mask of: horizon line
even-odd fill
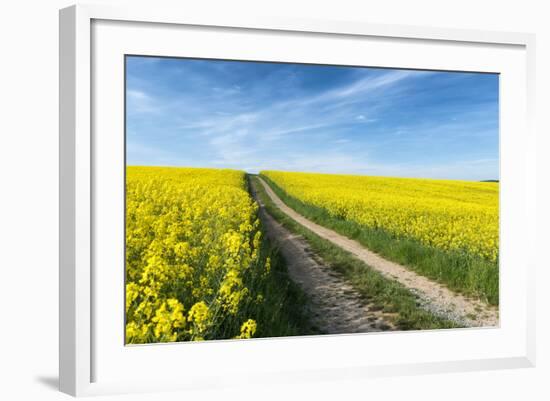
[[[383,178],[428,180],[441,181],[454,181],[475,182],[496,183],[500,183],[500,179],[491,178],[480,180],[457,179],[449,178],[414,177],[407,177],[388,175],[374,175],[358,173],[330,173],[314,171],[299,171],[277,170],[264,169],[257,172],[250,172],[245,169],[232,168],[228,167],[210,167],[192,166],[170,165],[158,165],[130,164],[126,164],[125,167],[147,167],[170,168],[202,169],[219,170],[226,170],[241,171],[248,175],[259,175],[263,171],[269,171],[287,173],[310,174],[329,175],[352,176],[364,177]]]

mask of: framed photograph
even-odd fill
[[[75,395],[204,388],[217,386],[366,377],[533,366],[535,357],[533,259],[535,170],[532,122],[534,77],[534,36],[525,34],[377,25],[367,23],[185,14],[184,10],[117,9],[101,6],[74,6],[60,11],[60,390]]]

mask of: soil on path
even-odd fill
[[[330,334],[357,333],[396,330],[392,315],[373,308],[340,276],[320,260],[309,250],[307,242],[301,237],[290,232],[267,213],[263,205],[256,195],[253,182],[252,193],[260,207],[259,215],[266,235],[278,248],[286,262],[290,278],[301,287],[308,298],[308,306],[311,322],[321,333]]]
[[[386,277],[396,280],[412,292],[419,296],[423,308],[448,319],[452,320],[465,327],[488,327],[499,326],[499,316],[497,308],[488,305],[478,300],[468,298],[460,294],[455,293],[444,286],[414,272],[399,264],[387,260],[367,249],[359,243],[313,222],[299,214],[289,207],[278,197],[264,180],[258,177],[270,198],[279,209],[294,220],[320,237],[333,243],[356,257],[372,268],[380,272]]]

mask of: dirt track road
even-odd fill
[[[312,318],[312,322],[323,334],[335,334],[369,332],[392,330],[396,329],[392,322],[391,316],[378,310],[372,310],[354,289],[329,267],[314,257],[305,241],[299,236],[295,235],[285,228],[266,212],[261,202],[256,196],[253,183],[253,194],[260,206],[260,218],[267,236],[279,249],[286,262],[291,279],[301,287],[308,297],[309,301],[308,307]]]
[[[422,307],[456,322],[466,327],[487,327],[498,326],[499,322],[498,310],[480,301],[467,298],[450,290],[446,287],[425,277],[421,276],[401,265],[387,260],[367,249],[362,245],[327,228],[321,226],[309,220],[288,207],[273,191],[265,181],[258,177],[268,195],[277,207],[295,221],[321,237],[349,252],[372,268],[378,271],[387,277],[396,280],[411,291],[419,296],[422,301]]]

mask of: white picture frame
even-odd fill
[[[263,382],[351,378],[535,366],[534,269],[536,261],[529,256],[519,260],[518,251],[529,251],[535,231],[535,133],[533,128],[534,92],[534,36],[529,34],[370,24],[365,22],[301,20],[235,15],[190,15],[183,8],[174,10],[151,8],[114,8],[106,6],[79,5],[60,10],[60,390],[74,396],[174,389],[192,389],[245,384],[248,379]],[[100,194],[114,188],[119,197],[124,192],[109,160],[119,162],[121,110],[120,70],[110,75],[109,68],[120,62],[119,55],[136,51],[140,54],[185,55],[187,50],[177,50],[174,41],[159,40],[176,35],[189,35],[191,30],[205,49],[193,48],[193,56],[203,52],[223,58],[236,54],[245,59],[259,55],[256,59],[280,61],[284,56],[276,46],[290,37],[296,45],[288,47],[288,62],[306,56],[321,63],[350,53],[344,45],[341,53],[299,55],[300,45],[309,41],[338,39],[342,44],[366,41],[404,46],[405,55],[379,50],[379,65],[388,67],[480,70],[504,74],[505,84],[501,91],[501,124],[501,160],[503,216],[501,227],[503,258],[501,285],[501,326],[494,329],[464,329],[441,332],[350,335],[241,341],[217,341],[197,344],[157,345],[129,348],[118,340],[109,345],[108,337],[122,326],[111,324],[103,312],[103,304],[115,302],[123,284],[123,272],[97,274],[97,262],[106,267],[108,254],[99,250],[97,234],[114,235],[114,242],[122,240],[115,230],[108,234],[101,219],[117,218],[121,203],[108,212]],[[139,378],[131,368],[141,361],[145,367],[165,361],[169,369],[171,356],[177,353],[195,361],[195,368],[172,376],[161,370],[157,377],[152,371]],[[227,358],[242,359],[233,372],[222,364],[211,372],[202,372],[200,357],[212,364],[221,355]],[[371,359],[366,361],[361,351],[346,354],[345,349],[367,350],[372,342],[376,348],[389,347],[399,355],[385,358],[370,351]],[[406,354],[412,344],[434,351],[421,361],[415,353]],[[277,356],[286,353],[309,356],[310,361],[291,363]],[[427,54],[423,65],[408,55],[410,62],[403,61],[408,47],[413,47],[419,58]],[[458,345],[446,355],[436,348],[451,342]],[[436,51],[450,56],[438,62],[427,57]],[[215,42],[220,39],[236,44],[223,51]],[[464,51],[466,60],[461,64],[451,56]],[[99,127],[105,132],[99,141],[93,136]],[[468,351],[460,344],[477,344],[477,349]],[[524,239],[516,241],[513,232],[520,230]],[[268,46],[255,48],[259,37]],[[511,295],[517,300],[513,306],[505,301]],[[103,189],[105,175],[114,177]],[[98,300],[98,287],[106,301]],[[118,311],[118,317],[123,325],[123,311]],[[251,41],[239,47],[240,39]],[[101,84],[113,91],[107,94]],[[113,276],[118,282],[109,286]]]

